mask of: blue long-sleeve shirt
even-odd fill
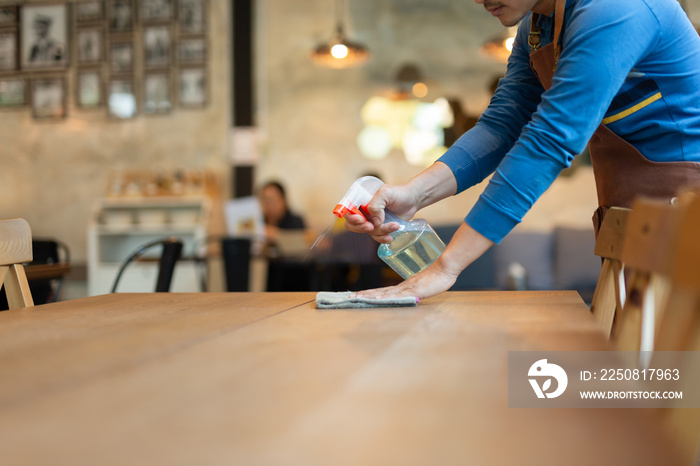
[[[550,90],[545,92],[530,68],[528,38],[530,26],[530,14],[520,23],[507,71],[489,105],[474,128],[468,131],[439,159],[455,173],[459,192],[481,181],[495,171],[487,187],[465,219],[470,226],[494,242],[499,242],[522,218],[541,195],[584,148],[601,121],[652,161],[700,161],[700,38],[676,0],[567,0],[563,30],[560,38],[563,48]],[[540,17],[542,47],[552,41],[554,15]]]

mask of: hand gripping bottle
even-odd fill
[[[424,269],[434,262],[445,249],[445,245],[430,226],[424,219],[415,219],[407,221],[401,219],[385,208],[385,222],[395,222],[399,224],[399,230],[390,233],[393,239],[391,243],[379,245],[378,256],[403,278],[406,279]],[[356,180],[348,191],[336,206],[333,212],[337,217],[341,218],[348,212],[362,215],[370,221],[373,221],[366,206],[383,183],[378,177],[366,176]]]

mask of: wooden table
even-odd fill
[[[605,350],[611,348],[576,292],[458,292],[427,299],[416,308],[393,310],[314,310],[312,293],[113,294],[0,313],[0,465],[256,465],[260,464],[343,465],[674,465],[672,450],[644,409],[510,409],[507,394],[507,351],[512,350]]]
[[[62,262],[50,264],[42,264],[25,266],[25,270],[28,280],[48,280],[62,278],[70,272],[70,264]]]

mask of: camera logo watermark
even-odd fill
[[[528,377],[535,377],[528,380],[538,398],[556,398],[563,394],[568,384],[568,376],[562,367],[552,363],[548,363],[546,359],[540,359],[531,366],[528,372]],[[552,384],[552,379],[555,379],[557,383],[555,391],[548,392]],[[542,379],[542,385],[539,383],[538,379]]]

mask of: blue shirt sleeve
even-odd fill
[[[497,243],[519,222],[539,197],[552,183],[562,169],[570,165],[575,155],[582,152],[630,70],[658,40],[659,23],[650,8],[633,4],[628,0],[616,2],[581,2],[574,8],[568,8],[562,40],[563,48],[551,89],[543,92],[529,66],[529,50],[527,43],[529,16],[521,23],[505,77],[486,111],[475,128],[466,133],[440,160],[449,166],[455,174],[460,191],[480,181],[495,169],[494,175],[465,221],[484,236]]]

